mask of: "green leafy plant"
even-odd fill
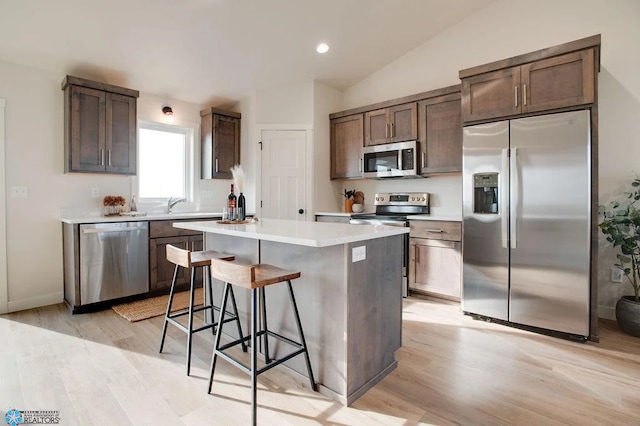
[[[631,191],[625,192],[628,202],[624,205],[617,201],[611,202],[608,209],[604,206],[599,206],[599,213],[603,220],[599,225],[606,238],[615,247],[620,247],[620,253],[615,254],[619,262],[613,265],[621,270],[634,289],[635,302],[640,302],[640,211],[636,205],[640,198],[640,177],[636,177],[631,183]]]

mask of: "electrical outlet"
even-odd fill
[[[359,246],[357,247],[353,247],[352,250],[352,263],[358,262],[366,259],[366,246]]]
[[[616,267],[611,267],[610,274],[610,281],[613,282],[617,283],[621,283],[623,278],[624,274],[622,270]]]
[[[94,198],[98,198],[99,196],[99,188],[93,187],[95,188],[91,188],[91,197]]]
[[[28,187],[26,186],[12,186],[11,189],[11,197],[14,198],[28,198]]]

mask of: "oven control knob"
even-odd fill
[[[415,201],[416,199],[415,195],[414,197],[413,195],[411,198],[411,201]]]

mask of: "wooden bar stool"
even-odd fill
[[[229,293],[233,297],[232,286],[237,285],[251,290],[251,336],[243,337],[221,346],[220,342],[222,323],[218,329],[213,351],[210,374],[208,393],[211,393],[216,361],[218,355],[225,359],[251,376],[251,390],[252,424],[256,425],[257,406],[256,402],[257,394],[257,376],[262,373],[298,355],[303,354],[306,362],[311,388],[317,391],[297,306],[290,280],[301,277],[300,272],[289,271],[265,264],[251,265],[245,265],[235,262],[229,262],[213,259],[211,263],[213,277],[225,282],[221,311],[225,309]],[[299,343],[293,340],[267,329],[266,316],[266,309],[264,301],[264,287],[286,281],[287,283],[299,337]],[[278,359],[270,359],[267,342],[267,336],[276,338],[298,349]],[[223,351],[239,344],[244,344],[249,339],[251,343],[251,365],[248,366]],[[258,347],[257,338],[264,337],[265,366],[258,368],[257,361]],[[262,310],[262,329],[258,331],[258,293],[259,289],[263,297]]]
[[[218,259],[222,261],[234,261],[235,256],[212,251],[200,251],[194,252],[176,247],[172,245],[166,245],[166,259],[175,266],[164,322],[159,352],[162,352],[165,340],[168,322],[172,324],[187,334],[187,375],[190,375],[192,340],[192,334],[211,328],[213,333],[220,322],[226,322],[235,321],[239,335],[243,337],[241,326],[237,313],[237,308],[234,293],[230,291],[233,313],[224,311],[214,305],[211,278],[211,259]],[[190,300],[188,308],[172,313],[171,311],[179,269],[181,267],[190,269]],[[203,274],[203,291],[206,284],[212,303],[206,304],[206,293],[203,306],[194,309],[195,283],[196,267],[202,267],[207,274]],[[209,309],[212,321],[194,329],[193,324],[193,316],[195,312],[203,311]],[[188,323],[186,327],[176,319],[188,314]],[[214,309],[220,311],[219,321],[214,323],[215,315]],[[246,353],[246,346],[243,340],[243,349]]]

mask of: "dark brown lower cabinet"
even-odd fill
[[[168,291],[172,282],[175,265],[166,260],[166,248],[167,244],[192,251],[199,251],[203,249],[203,238],[202,234],[195,231],[190,231],[173,227],[174,221],[150,221],[149,257],[149,279],[151,292],[162,290]],[[184,289],[188,288],[190,280],[190,271],[185,268],[180,268],[178,272],[177,281],[176,285]],[[196,269],[196,286],[202,286],[202,268]]]

